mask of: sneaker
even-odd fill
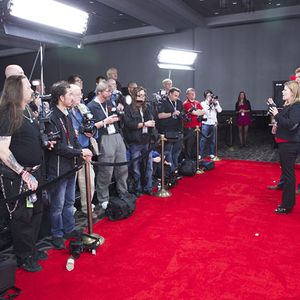
[[[29,272],[38,272],[42,270],[42,266],[35,260],[34,256],[29,256],[23,259],[17,259],[18,263],[18,266],[22,269]]]
[[[46,251],[39,250],[35,252],[34,255],[34,259],[36,260],[40,260],[44,261],[48,259],[48,255]]]
[[[55,249],[60,250],[67,248],[65,246],[65,242],[63,238],[61,237],[52,237],[52,243]]]
[[[108,201],[105,201],[103,202],[102,203],[102,207],[105,211],[106,207],[107,209]]]
[[[66,239],[75,238],[79,238],[82,234],[82,230],[77,230],[75,229],[70,232],[64,234],[64,238]]]
[[[212,159],[216,158],[215,157],[215,155],[212,154],[208,156],[211,158]]]
[[[79,211],[76,215],[75,217],[79,219],[86,219],[88,217],[87,213],[83,212],[84,211]],[[97,219],[98,217],[98,215],[94,212],[92,212],[92,219]]]

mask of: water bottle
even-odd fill
[[[74,269],[75,261],[73,257],[74,256],[70,256],[67,261],[66,265],[66,269],[69,271],[72,271]]]

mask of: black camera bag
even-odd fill
[[[179,174],[183,176],[194,176],[196,173],[197,169],[196,162],[194,160],[188,159],[183,159],[183,160],[180,165],[178,171]]]
[[[105,215],[109,218],[110,221],[114,221],[123,219],[128,217],[134,212],[136,205],[136,197],[129,193],[118,197],[110,197],[107,207],[105,211]]]
[[[0,256],[0,299],[12,299],[16,297],[20,294],[20,289],[19,289],[14,286],[15,282],[15,278],[16,270],[17,267],[16,262],[13,258],[8,255],[4,255]]]

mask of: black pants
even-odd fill
[[[34,203],[33,208],[26,208],[26,199],[19,199],[17,206],[15,201],[9,205],[10,210],[13,210],[16,204],[16,208],[12,214],[12,218],[10,221],[10,226],[13,243],[14,252],[19,259],[23,259],[35,252],[35,244],[37,240],[41,222],[42,216],[42,201],[40,195],[38,195],[38,200]],[[3,177],[3,181],[5,189],[6,197],[8,198],[19,194],[20,186],[20,175],[14,181],[4,178]],[[6,209],[7,218],[9,214],[4,203],[1,205],[1,209]]]
[[[282,201],[281,205],[283,208],[292,209],[295,204],[295,189],[296,185],[295,172],[294,166],[296,161],[297,156],[299,152],[300,147],[300,143],[294,143],[288,142],[286,143],[278,143],[279,150],[280,160],[282,171],[282,178],[284,182],[283,186]]]

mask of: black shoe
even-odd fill
[[[29,272],[38,272],[42,270],[42,267],[33,256],[29,256],[23,259],[17,259],[18,263],[18,266],[22,269]]]
[[[40,260],[44,261],[48,259],[48,255],[46,251],[39,250],[35,252],[34,255],[34,259],[36,260]]]
[[[53,237],[52,239],[52,243],[55,249],[60,250],[67,248],[65,246],[65,242],[63,238],[61,237]]]
[[[284,208],[279,206],[279,207],[276,208],[275,211],[276,214],[287,214],[291,212],[292,210],[292,208],[288,209],[289,208]]]
[[[79,238],[82,234],[82,230],[77,230],[75,229],[70,232],[64,234],[64,238],[66,239],[75,238]]]
[[[78,213],[77,212],[75,216],[76,218],[77,219],[87,219],[87,213],[80,211]],[[98,219],[98,215],[94,212],[92,212],[92,218],[93,220]]]
[[[267,187],[268,189],[273,190],[282,190],[282,187],[281,187],[277,185],[271,185]]]
[[[144,193],[151,196],[155,195],[155,193],[151,190],[146,190],[148,191],[144,191]]]

